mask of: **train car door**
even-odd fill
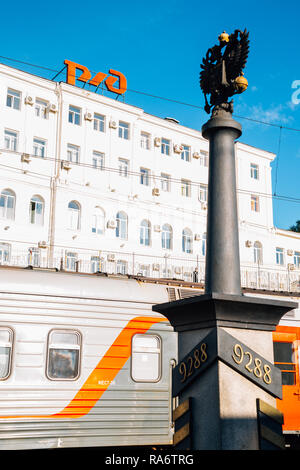
[[[300,337],[298,328],[278,326],[273,334],[274,356],[274,363],[282,372],[282,400],[277,399],[277,407],[284,415],[284,420],[283,431],[291,431],[300,430],[300,394],[299,371],[299,355]]]

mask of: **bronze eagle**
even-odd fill
[[[205,100],[205,111],[209,114],[212,107],[222,107],[233,113],[232,102],[228,103],[228,98],[233,95],[244,91],[247,87],[248,82],[243,76],[242,71],[246,64],[249,52],[249,33],[246,29],[243,31],[237,29],[231,35],[224,33],[219,36],[219,40],[220,44],[209,49],[202,61],[200,76],[200,86],[204,94]],[[210,102],[208,104],[207,95],[210,95]]]

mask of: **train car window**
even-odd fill
[[[13,334],[12,330],[8,328],[4,328],[0,327],[0,380],[4,380],[8,378],[10,374],[11,368],[12,355],[13,339]]]
[[[274,342],[274,365],[282,371],[282,385],[295,385],[295,371],[296,369],[294,360],[293,343],[289,342]]]
[[[51,379],[56,380],[76,380],[79,375],[81,340],[81,335],[78,331],[64,330],[53,330],[49,333],[48,344],[47,377]]]
[[[142,334],[137,334],[133,336],[132,343],[132,352],[131,371],[132,379],[137,382],[156,382],[160,379],[161,371],[161,341],[158,336]]]

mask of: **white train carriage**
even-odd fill
[[[164,317],[152,311],[152,304],[169,301],[166,287],[153,284],[144,284],[132,279],[113,279],[99,276],[12,268],[0,268],[0,450],[98,446],[167,445],[173,442],[171,380],[172,367],[177,357],[177,335]]]

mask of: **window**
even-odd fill
[[[163,173],[161,173],[161,190],[166,192],[170,192],[170,175]]]
[[[44,209],[44,203],[43,199],[39,196],[33,196],[30,201],[30,223],[32,224],[39,225],[43,225]]]
[[[132,379],[137,382],[156,382],[160,379],[161,371],[161,339],[157,336],[145,334],[135,334],[132,339],[132,350],[131,373]]]
[[[105,155],[101,152],[93,151],[92,160],[93,168],[103,170],[104,168]]]
[[[15,208],[15,195],[12,190],[6,189],[1,192],[0,203],[0,217],[12,220],[13,218],[14,220]]]
[[[62,330],[54,330],[49,333],[48,342],[47,373],[48,378],[56,380],[74,380],[78,378],[79,373],[81,342],[81,335],[78,331]]]
[[[0,243],[0,263],[1,265],[6,264],[8,264],[10,260],[10,245],[6,243]]]
[[[123,177],[128,177],[129,164],[128,160],[119,158],[119,175]]]
[[[0,327],[0,380],[4,380],[8,378],[10,374],[11,370],[12,355],[13,341],[13,331],[9,328],[4,327]]]
[[[144,219],[141,223],[140,228],[140,244],[146,246],[150,246],[151,238],[151,225],[149,221],[145,220]]]
[[[181,160],[187,161],[189,162],[190,160],[191,150],[189,146],[185,145],[183,145],[183,150],[181,154]]]
[[[251,211],[258,212],[259,212],[259,197],[254,195],[251,195]]]
[[[74,201],[70,201],[68,205],[68,228],[75,230],[79,230],[80,228],[80,207],[78,203]]]
[[[7,94],[6,104],[7,106],[16,110],[20,110],[21,108],[21,92],[16,90],[8,89]]]
[[[192,253],[193,239],[192,233],[190,229],[186,228],[182,231],[182,251],[185,253]]]
[[[150,169],[140,168],[140,184],[144,185],[149,186],[150,178]]]
[[[101,272],[101,261],[99,256],[91,256],[91,273]]]
[[[29,249],[28,247],[28,265],[30,266],[39,267],[40,265],[40,252],[39,248],[34,247],[30,247]]]
[[[13,151],[17,151],[17,143],[18,137],[17,132],[8,130],[5,130],[4,135],[4,139],[5,149]]]
[[[202,237],[201,252],[202,256],[205,256],[206,254],[206,233],[203,233]]]
[[[294,254],[294,264],[296,268],[300,268],[300,252],[295,251]]]
[[[139,265],[139,270],[138,275],[140,275],[144,277],[150,277],[150,265]]]
[[[278,248],[277,246],[276,251],[276,264],[279,265],[284,265],[284,253],[283,248]]]
[[[66,252],[65,257],[65,262],[66,270],[72,271],[76,271],[77,269],[78,261],[77,259],[78,257],[77,253],[73,252]]]
[[[36,156],[44,158],[46,154],[46,141],[41,139],[35,138],[33,140],[33,155]]]
[[[170,149],[171,145],[170,140],[163,138],[162,137],[161,144],[161,153],[166,155],[170,155]]]
[[[116,267],[116,273],[119,274],[126,275],[128,271],[127,268],[127,262],[122,260],[117,260]]]
[[[94,130],[101,132],[105,132],[105,116],[95,113],[94,112],[94,117],[93,126]]]
[[[98,235],[102,235],[104,234],[105,220],[105,214],[103,209],[99,207],[95,207],[94,212],[92,218],[92,233],[94,233]]]
[[[293,342],[279,342],[273,341],[274,355],[274,365],[281,370],[282,378],[282,385],[294,385],[296,382],[296,378],[295,374],[296,370],[295,357],[295,353],[293,349]]]
[[[75,163],[79,163],[80,151],[80,147],[72,144],[68,144],[67,147],[67,157],[68,161]]]
[[[70,105],[69,106],[69,119],[68,117],[69,123],[71,123],[76,125],[80,125],[81,123],[81,109],[77,107]]]
[[[185,197],[190,197],[191,195],[191,182],[188,180],[181,179],[181,195]]]
[[[123,239],[127,239],[128,221],[127,215],[123,212],[118,212],[116,216],[117,227],[116,228],[116,237],[119,238]]]
[[[199,163],[200,161],[200,166],[207,167],[208,167],[208,152],[206,151],[200,150],[200,156]]]
[[[262,264],[262,246],[260,242],[256,241],[254,244],[254,253],[253,251],[254,257],[254,263],[261,264]]]
[[[129,124],[125,122],[121,121],[119,121],[119,125],[118,134],[120,138],[127,140],[129,139]]]
[[[173,234],[171,225],[165,224],[162,227],[162,232],[161,236],[162,248],[165,249],[171,250],[172,248],[172,234]]]
[[[45,119],[49,118],[48,117],[48,111],[47,113],[48,106],[48,102],[37,98],[35,102],[35,115],[40,118]]]
[[[199,201],[202,202],[207,202],[208,191],[208,187],[206,185],[200,184],[199,187]]]
[[[252,179],[254,179],[258,180],[259,178],[259,168],[257,164],[251,163],[250,166],[250,175]]]
[[[149,150],[150,148],[150,134],[149,134],[145,132],[141,132],[141,141],[140,139],[141,148]]]

